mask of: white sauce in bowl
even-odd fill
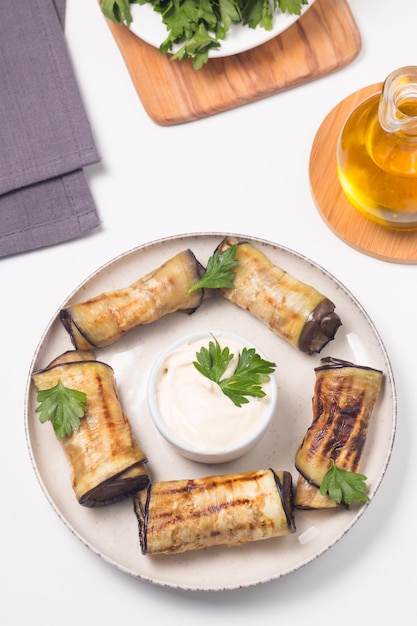
[[[222,378],[231,375],[236,367],[239,355],[243,348],[255,348],[259,355],[268,360],[255,346],[235,335],[217,331],[206,331],[181,340],[168,349],[159,359],[152,374],[149,392],[149,401],[152,415],[159,430],[181,453],[195,460],[208,460],[212,462],[223,462],[242,455],[260,440],[267,428],[276,403],[276,385],[274,374],[270,374],[270,380],[262,386],[266,394],[263,398],[248,397],[249,402],[238,407],[223,393],[218,384],[208,379],[195,368],[196,355],[204,345],[208,350],[210,340],[217,339],[222,349],[227,347],[234,356]],[[204,455],[209,455],[209,460]]]

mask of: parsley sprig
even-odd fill
[[[353,500],[366,501],[370,500],[366,492],[366,486],[365,482],[367,477],[359,473],[344,470],[336,466],[333,460],[331,460],[331,466],[323,478],[320,487],[320,493],[324,495],[328,494],[330,498],[338,504],[343,503],[350,505]]]
[[[155,12],[160,14],[163,24],[167,27],[168,37],[160,44],[160,51],[165,54],[172,51],[175,45],[179,45],[178,50],[172,55],[171,60],[179,60],[192,59],[194,69],[199,70],[207,62],[210,50],[220,48],[222,42],[226,37],[232,24],[236,24],[253,29],[260,27],[267,31],[272,30],[276,12],[300,15],[304,5],[308,5],[309,0],[255,0],[249,2],[245,0],[100,0],[100,4],[103,14],[109,19],[117,23],[123,23],[130,27],[132,20],[130,4],[151,4]]]
[[[236,274],[233,269],[239,261],[236,259],[237,247],[236,243],[221,253],[217,251],[208,259],[206,269],[200,280],[189,288],[187,295],[201,288],[232,288]]]
[[[239,407],[249,402],[248,397],[263,398],[266,394],[261,385],[267,382],[271,373],[275,370],[276,364],[262,358],[254,348],[243,348],[238,357],[238,361],[235,370],[231,376],[222,378],[230,362],[234,357],[228,346],[222,348],[215,337],[214,341],[210,341],[208,348],[203,346],[196,354],[197,361],[192,362],[200,373],[209,379],[218,384],[224,394],[232,400],[235,405]]]
[[[42,424],[51,420],[55,433],[61,438],[70,435],[74,430],[78,430],[80,425],[80,419],[84,416],[85,412],[87,398],[85,393],[78,390],[67,388],[60,379],[54,387],[47,389],[38,391],[37,396],[37,400],[40,404],[34,412],[40,413],[39,419]]]

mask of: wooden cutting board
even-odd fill
[[[126,27],[107,21],[119,48],[143,106],[152,120],[161,125],[173,125],[192,121],[250,103],[324,76],[344,67],[356,57],[361,49],[361,38],[346,0],[317,0],[298,21],[281,34],[268,42],[247,52],[232,56],[210,59],[202,69],[195,71],[190,61],[170,61],[170,57],[140,39]]]

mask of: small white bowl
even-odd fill
[[[196,360],[196,354],[203,346],[207,348],[216,339],[222,349],[228,347],[236,360],[243,347],[254,348],[263,359],[270,360],[250,342],[236,334],[218,330],[205,330],[182,337],[176,341],[160,354],[152,368],[148,384],[148,404],[153,421],[160,434],[179,454],[194,461],[205,463],[223,463],[231,461],[247,453],[262,439],[270,424],[275,412],[277,401],[277,386],[274,371],[270,376],[269,381],[262,386],[266,394],[263,398],[249,398],[249,402],[238,407],[222,392],[218,385],[199,373],[192,363]],[[231,369],[236,365],[233,360]]]

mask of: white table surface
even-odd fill
[[[414,309],[417,267],[380,261],[360,253],[340,241],[325,225],[313,202],[309,186],[308,165],[313,138],[326,114],[343,98],[363,86],[383,80],[395,68],[416,63],[415,25],[417,16],[416,0],[404,0],[397,5],[390,0],[349,0],[363,40],[362,52],[354,62],[335,74],[262,101],[192,123],[162,128],[149,119],[137,96],[116,45],[95,0],[68,0],[66,33],[74,66],[103,162],[86,171],[102,222],[100,229],[89,236],[65,244],[0,260],[2,303],[0,462],[2,480],[0,626],[119,625],[149,620],[178,626],[257,622],[317,626],[328,620],[346,626],[355,621],[409,623],[415,614],[416,494],[417,456],[411,447],[417,443],[417,402],[414,360],[417,347]],[[393,454],[384,481],[364,516],[340,542],[309,565],[283,578],[258,586],[227,592],[206,593],[169,589],[138,580],[107,564],[72,535],[53,510],[40,489],[29,458],[24,431],[25,389],[31,361],[42,332],[60,304],[79,283],[109,259],[144,242],[187,232],[237,232],[271,240],[306,255],[335,275],[356,297],[375,323],[390,357],[398,393],[398,427]]]

